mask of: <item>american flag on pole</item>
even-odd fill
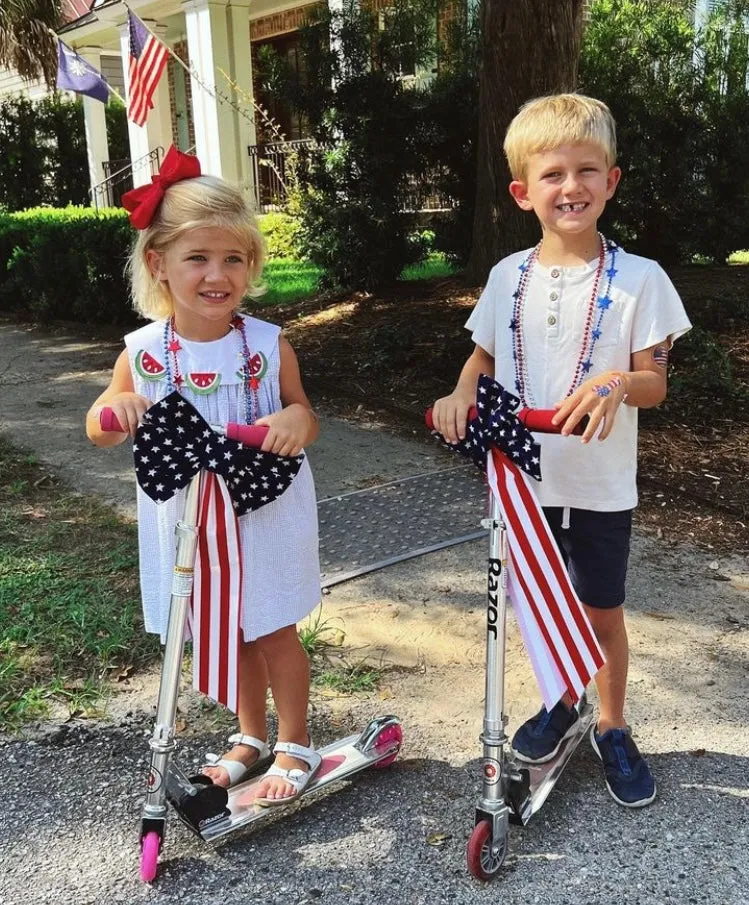
[[[466,440],[447,447],[471,458],[487,475],[491,491],[498,502],[507,533],[509,555],[508,568],[508,593],[547,709],[551,709],[567,691],[575,703],[605,661],[586,615],[573,588],[560,554],[531,485],[530,476],[540,481],[540,447],[514,413],[520,401],[485,374],[478,379],[477,418],[470,422]]]
[[[139,18],[128,10],[129,33],[129,48],[128,103],[127,112],[128,118],[141,127],[145,124],[149,112],[153,107],[152,98],[169,57],[169,49],[153,35]]]

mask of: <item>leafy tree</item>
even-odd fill
[[[32,80],[43,78],[49,88],[54,87],[57,65],[57,48],[55,37],[49,32],[58,28],[62,21],[61,0],[3,0],[0,4],[0,66],[15,70],[25,79]]]

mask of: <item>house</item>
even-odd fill
[[[261,207],[267,202],[289,144],[307,140],[302,122],[268,98],[263,98],[252,74],[260,49],[269,45],[294,66],[300,63],[299,31],[313,12],[328,1],[332,10],[343,5],[340,0],[129,0],[128,6],[184,65],[171,58],[153,98],[154,106],[144,127],[128,122],[130,162],[110,162],[103,104],[91,98],[83,99],[92,201],[96,204],[113,203],[126,188],[148,182],[166,148],[173,143],[182,150],[194,150],[206,171],[246,186]],[[127,91],[129,37],[126,6],[119,0],[66,0],[71,21],[59,30],[60,38],[100,71],[124,97]],[[0,97],[19,90],[33,98],[46,94],[44,83],[27,84],[13,73],[0,71]],[[388,0],[373,0],[385,9]],[[414,79],[425,73],[409,73]],[[261,165],[270,158],[271,167]]]

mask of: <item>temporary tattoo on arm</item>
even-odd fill
[[[654,348],[652,353],[653,359],[657,366],[664,369],[668,368],[669,352],[669,347],[665,345],[659,345]]]

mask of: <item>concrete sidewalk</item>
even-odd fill
[[[49,727],[34,739],[5,740],[0,753],[10,767],[0,819],[0,903],[201,903],[378,903],[396,897],[407,905],[504,901],[508,905],[595,903],[744,905],[747,901],[749,825],[749,597],[719,577],[748,570],[745,563],[714,558],[687,547],[667,546],[650,537],[636,536],[631,560],[628,617],[632,654],[628,716],[659,780],[659,799],[653,807],[635,813],[618,808],[607,795],[598,764],[588,746],[582,746],[541,813],[522,831],[513,830],[507,869],[492,887],[476,884],[466,874],[464,852],[478,789],[483,672],[484,543],[475,542],[400,564],[334,588],[324,602],[324,617],[343,620],[348,658],[372,657],[388,669],[377,692],[357,699],[314,696],[311,721],[318,744],[361,725],[373,715],[394,711],[404,723],[405,743],[401,758],[390,772],[362,774],[354,783],[255,833],[239,835],[209,849],[172,820],[159,880],[152,889],[138,884],[135,833],[143,788],[141,776],[154,677],[145,677],[114,706],[110,724]],[[104,451],[90,447],[83,432],[83,414],[105,383],[119,349],[0,322],[0,433],[33,450],[74,488],[97,494],[131,514],[134,486],[128,448]],[[319,498],[452,464],[452,460],[428,445],[324,417],[322,440],[310,450]],[[514,624],[509,625],[507,695],[512,729],[537,706],[537,690]],[[196,719],[191,709],[179,756],[189,765],[224,744],[207,715]],[[442,844],[428,844],[430,833],[444,833]]]

